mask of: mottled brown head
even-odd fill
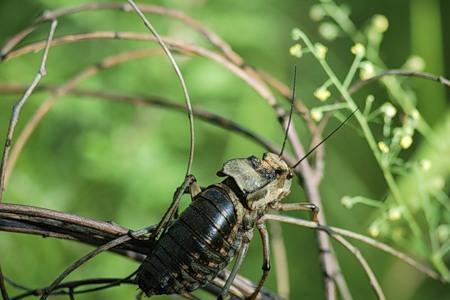
[[[245,197],[242,200],[247,207],[253,210],[265,209],[271,203],[279,202],[289,194],[293,175],[291,168],[276,154],[268,152],[263,155],[262,159],[252,156],[245,158],[233,159],[226,162],[221,170],[217,174],[220,176],[228,176],[234,179],[237,186]]]

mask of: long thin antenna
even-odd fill
[[[287,142],[288,134],[290,128],[293,110],[293,105],[295,100],[296,86],[296,82],[297,68],[295,64],[294,66],[293,86],[292,94],[290,110],[289,117],[288,121],[284,138],[281,150],[279,156],[281,157],[285,148],[286,142]]]
[[[358,109],[357,107],[348,117],[324,138],[321,142],[316,145],[310,150],[294,165],[291,167],[294,169],[305,159],[312,153],[328,139],[344,125],[354,114]]]
[[[139,8],[134,2],[133,0],[128,0],[129,3],[137,13],[143,21],[145,25],[151,32],[155,37],[169,59],[179,79],[185,98],[186,108],[188,112],[189,123],[190,131],[190,147],[188,163],[186,172],[186,176],[192,173],[191,171],[194,154],[194,143],[195,145],[194,136],[194,120],[192,108],[188,91],[181,72],[173,56],[168,48],[155,29]]]

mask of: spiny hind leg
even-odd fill
[[[319,211],[319,207],[316,205],[312,203],[308,202],[301,202],[299,203],[278,203],[272,207],[274,210],[281,211],[306,211],[310,212],[312,221],[317,222],[318,222],[318,218],[317,218]]]
[[[261,237],[263,249],[263,264],[262,266],[263,274],[258,284],[253,293],[249,298],[250,300],[254,300],[256,299],[266,280],[269,274],[270,268],[270,252],[269,237],[267,229],[264,223],[262,222],[258,222],[257,225],[258,232],[259,232]]]

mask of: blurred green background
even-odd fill
[[[157,222],[170,202],[173,191],[183,179],[188,151],[187,117],[183,114],[156,108],[135,106],[66,96],[54,108],[39,126],[22,153],[5,194],[5,202],[45,207],[101,220],[111,220],[121,225],[136,229]],[[286,83],[290,83],[294,64],[298,65],[298,94],[310,108],[319,104],[312,94],[327,78],[311,56],[299,60],[289,56],[288,49],[293,44],[290,35],[292,27],[299,27],[314,40],[324,43],[329,48],[328,60],[340,76],[344,77],[353,59],[349,49],[354,43],[345,36],[332,41],[325,41],[318,32],[319,23],[312,21],[308,13],[316,1],[303,0],[239,1],[170,0],[144,2],[178,9],[195,18],[220,35],[250,64],[267,71]],[[420,55],[426,62],[425,71],[450,77],[450,2],[445,0],[387,0],[371,1],[345,0],[337,3],[347,5],[356,24],[361,27],[375,14],[385,14],[390,24],[380,51],[382,58],[390,68],[400,68],[411,54]],[[320,188],[328,223],[366,234],[376,211],[360,205],[351,210],[343,208],[339,200],[345,195],[359,195],[382,200],[387,191],[381,172],[364,140],[352,129],[344,128],[326,144],[326,166],[324,178]],[[177,56],[188,86],[193,104],[228,117],[277,143],[281,143],[283,134],[272,110],[252,89],[220,66],[202,58]],[[71,242],[0,232],[0,257],[4,274],[29,287],[45,287],[70,263],[88,251],[90,247]],[[155,56],[134,61],[109,69],[81,83],[78,87],[125,92],[131,94],[158,95],[182,103],[183,99],[177,80],[165,57]],[[389,299],[450,299],[450,287],[429,279],[396,259],[362,244],[357,244],[373,268]],[[263,154],[264,149],[239,136],[196,120],[196,149],[193,172],[202,186],[219,181],[215,174],[229,158]],[[306,229],[283,225],[290,268],[291,299],[322,299],[323,290],[314,232]],[[47,65],[48,75],[40,84],[62,84],[84,67],[100,61],[104,57],[122,52],[156,46],[152,43],[124,41],[89,41],[51,48]],[[145,28],[134,14],[112,11],[97,11],[68,16],[60,19],[56,37],[68,33],[108,30],[145,32]],[[0,43],[27,25],[44,10],[90,2],[73,0],[8,1],[2,0],[0,4]],[[418,108],[428,122],[437,128],[448,126],[449,92],[438,84],[412,79],[406,82],[417,94]],[[135,270],[137,264],[113,254],[103,254],[76,271],[68,279],[125,276]],[[40,51],[0,64],[0,83],[29,83],[35,75],[41,56]],[[373,293],[361,268],[352,256],[336,244],[341,266],[355,299],[374,299]],[[160,16],[151,16],[152,21],[160,33],[206,46],[204,39],[180,23]],[[254,280],[259,278],[262,258],[259,239],[256,237],[240,273]],[[94,294],[80,295],[76,299],[134,299],[135,287],[120,287]],[[12,105],[19,98],[18,94],[0,97],[0,140],[4,139]],[[35,93],[24,108],[16,134],[47,95],[43,93]],[[372,93],[383,103],[389,99],[387,93],[374,83],[354,98],[363,102],[367,94]],[[413,146],[402,154],[405,159],[412,159],[425,142],[417,134]],[[48,23],[26,39],[25,43],[46,38],[48,27]],[[289,201],[298,201],[305,198],[301,188],[295,185]],[[310,139],[300,119],[296,117],[295,124],[305,140]],[[272,272],[266,287],[276,290],[275,272]],[[330,130],[337,124],[334,120],[326,130]],[[441,139],[450,139],[445,133]],[[306,218],[307,214],[294,214]]]

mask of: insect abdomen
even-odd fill
[[[229,195],[231,191],[226,191],[217,186],[211,186],[201,192],[161,238],[157,243],[151,255],[148,256],[138,270],[137,279],[139,286],[148,296],[153,295],[190,292],[204,285],[215,277],[229,262],[240,246],[241,238],[237,227],[240,222],[236,213],[235,206]]]

